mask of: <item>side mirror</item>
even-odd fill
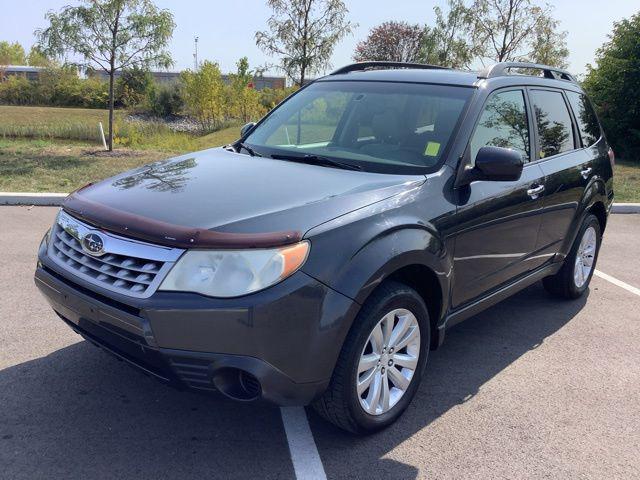
[[[512,149],[500,147],[487,146],[481,148],[478,152],[475,159],[475,171],[471,180],[506,181],[515,181],[519,179],[522,173],[524,164],[521,152]]]
[[[249,132],[256,124],[253,122],[252,122],[245,124],[241,129],[241,138],[244,138]]]

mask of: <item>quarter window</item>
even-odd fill
[[[470,143],[471,162],[475,162],[475,158],[481,147],[492,146],[511,148],[521,152],[525,161],[530,160],[530,136],[524,96],[522,90],[511,90],[513,91],[500,92],[493,95],[486,104]]]
[[[532,90],[531,95],[535,116],[538,131],[540,152],[539,153],[540,158],[550,157],[574,149],[574,142],[571,118],[565,102],[562,93],[553,91],[543,90]]]
[[[597,142],[601,135],[600,128],[595,112],[593,108],[585,95],[571,91],[566,91],[567,97],[575,116],[583,143],[583,147],[588,147]]]

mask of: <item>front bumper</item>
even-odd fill
[[[321,394],[327,386],[344,340],[358,307],[352,300],[330,289],[302,272],[298,272],[280,284],[261,292],[236,299],[216,299],[188,293],[158,292],[146,299],[137,299],[108,292],[60,270],[47,256],[45,249],[41,248],[35,276],[35,283],[58,315],[72,328],[88,340],[160,380],[178,388],[205,391],[215,391],[214,379],[220,371],[245,371],[259,381],[259,397],[279,405],[305,405]]]

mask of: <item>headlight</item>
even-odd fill
[[[195,292],[214,297],[237,297],[266,288],[288,277],[300,268],[306,259],[310,248],[308,241],[280,248],[268,249],[234,250],[189,250],[181,257],[171,270],[160,286],[160,290]]]

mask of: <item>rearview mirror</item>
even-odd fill
[[[256,124],[254,122],[250,122],[246,124],[241,128],[241,136],[243,139]]]
[[[473,180],[504,181],[515,181],[519,179],[522,173],[524,163],[521,153],[515,150],[507,148],[490,146],[485,146],[480,149],[476,156]]]

